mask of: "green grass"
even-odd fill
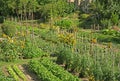
[[[11,62],[6,62],[0,61],[0,67],[8,66],[8,65],[21,64],[26,64],[32,59],[18,59],[18,60]],[[33,60],[39,60],[41,58],[33,58]]]
[[[1,68],[4,67],[11,65],[14,65],[17,64],[15,65],[20,64],[26,64],[32,59],[21,59],[23,60],[19,59],[18,60],[11,62],[6,62],[0,61],[0,66]],[[58,58],[54,57],[50,57],[52,58],[46,57],[44,58],[48,58],[52,60],[56,60]],[[31,60],[39,60],[41,58],[34,58]]]

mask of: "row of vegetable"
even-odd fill
[[[4,75],[2,68],[0,68],[0,81],[14,81],[14,78],[10,77]]]
[[[13,65],[13,69],[20,78],[24,81],[26,81],[27,80],[25,74],[19,69],[17,65]]]
[[[44,60],[36,61],[33,60],[29,62],[29,66],[30,70],[37,74],[38,78],[39,76],[41,80],[42,79],[44,81],[82,81],[80,79],[75,76],[74,76],[68,72],[63,69],[63,68],[58,65],[47,59],[42,59]]]
[[[9,73],[15,80],[15,81],[19,81],[20,79],[19,78],[14,71],[11,66],[8,66],[7,69]]]
[[[62,80],[63,81],[80,81],[80,79],[76,76],[74,76],[63,68],[61,67],[57,64],[53,62],[48,59],[43,59],[39,61],[41,62],[39,63],[41,63],[50,71],[56,76]]]
[[[27,79],[24,73],[19,69],[17,65],[12,65],[14,66],[7,66],[7,69],[11,77],[15,79],[15,81],[22,81],[20,80],[24,81],[27,81]]]
[[[59,78],[52,74],[52,72],[48,71],[47,68],[45,68],[41,63],[40,65],[39,61],[35,61],[33,60],[29,62],[29,69],[39,77],[39,80],[46,81],[63,81],[59,79]]]

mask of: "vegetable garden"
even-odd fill
[[[119,52],[120,50],[110,42],[108,43],[104,43],[99,41],[101,34],[94,32],[91,31],[85,32],[81,30],[76,31],[72,32],[65,30],[60,30],[60,28],[58,32],[58,27],[55,26],[50,28],[46,26],[46,28],[43,28],[40,24],[40,28],[38,24],[34,28],[30,26],[24,25],[26,26],[20,25],[23,27],[18,26],[18,23],[14,23],[14,26],[16,26],[16,28],[14,36],[10,37],[8,33],[7,36],[4,32],[3,36],[4,40],[1,41],[1,56],[0,60],[2,61],[13,62],[19,59],[30,59],[37,58],[41,60],[32,60],[27,64],[29,67],[30,71],[37,75],[39,80],[44,81],[80,81],[79,77],[80,78],[86,78],[91,81],[96,81],[100,80],[109,81],[119,81],[120,79],[120,59],[119,61],[120,56]],[[13,79],[17,81],[27,81],[26,77],[22,71],[15,65],[11,65],[6,67],[8,71],[8,72]],[[5,26],[7,22],[6,21]],[[10,31],[12,30],[7,30]]]
[[[116,0],[58,0],[0,0],[0,81],[120,81],[120,23],[120,1]]]

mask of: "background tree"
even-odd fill
[[[93,0],[88,6],[88,10],[87,11],[89,12],[85,12],[84,9],[79,10],[82,11],[82,14],[90,14],[90,18],[89,16],[90,21],[93,21],[92,25],[94,22],[94,24],[98,24],[104,28],[108,28],[112,26],[117,25],[119,24],[120,14],[120,2],[117,0]],[[84,3],[83,5],[85,5]]]

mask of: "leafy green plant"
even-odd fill
[[[104,29],[104,31],[103,29],[101,33],[107,35],[117,36],[118,33],[120,33],[115,30],[111,29]]]
[[[107,19],[102,19],[100,22],[103,27],[103,30],[105,28],[109,28],[112,24],[111,25],[111,20]]]
[[[9,37],[13,37],[16,33],[17,30],[15,26],[15,23],[7,22],[6,22],[1,26],[2,28],[3,33],[9,36]]]
[[[40,60],[40,64],[41,62],[47,69],[53,73],[53,75],[57,76],[59,78],[63,81],[82,81],[80,79],[75,76],[74,76],[68,72],[64,70],[65,69],[61,67],[53,62],[49,60],[44,58],[45,59]]]
[[[0,81],[16,81],[12,78],[3,76],[4,75],[0,75]]]
[[[81,69],[81,59],[79,54],[75,54],[73,60],[72,66],[71,67],[71,71],[74,73],[80,73]]]
[[[68,56],[72,54],[70,49],[65,48],[67,49],[63,48],[60,48],[62,49],[58,51],[60,52],[57,53],[57,61],[55,61],[59,64],[66,64],[67,60],[68,59],[70,59],[66,57],[70,57]]]
[[[63,20],[56,21],[55,24],[56,26],[60,26],[61,29],[68,29],[72,27],[73,23],[71,20],[65,19],[61,19]]]
[[[120,72],[118,71],[119,72],[115,72],[116,81],[117,79],[119,81],[120,79]]]
[[[117,25],[119,22],[119,15],[116,13],[112,13],[111,18],[111,22],[112,20],[113,25]]]
[[[23,81],[26,81],[26,77],[22,71],[16,66],[18,65],[13,65],[13,69],[19,77],[23,79]]]
[[[9,74],[16,80],[14,81],[19,81],[20,80],[16,73],[14,71],[11,66],[9,66],[7,67]]]
[[[2,71],[1,67],[0,70],[0,81],[15,81],[14,78],[13,78],[9,76],[6,77]]]
[[[23,54],[23,58],[30,58],[39,57],[45,55],[45,53],[39,48],[35,45],[33,45],[31,41],[28,39],[26,39],[25,46],[22,51]]]
[[[38,76],[40,80],[42,79],[44,81],[63,81],[61,80],[52,74],[52,72],[50,71],[45,67],[38,61],[33,60],[35,61],[31,60],[29,63],[29,69],[33,72]]]
[[[19,58],[18,50],[19,46],[18,48],[14,42],[11,42],[14,40],[10,39],[9,40],[5,40],[2,42],[0,47],[3,48],[1,50],[3,58],[2,59],[2,60],[7,61],[13,61]]]

